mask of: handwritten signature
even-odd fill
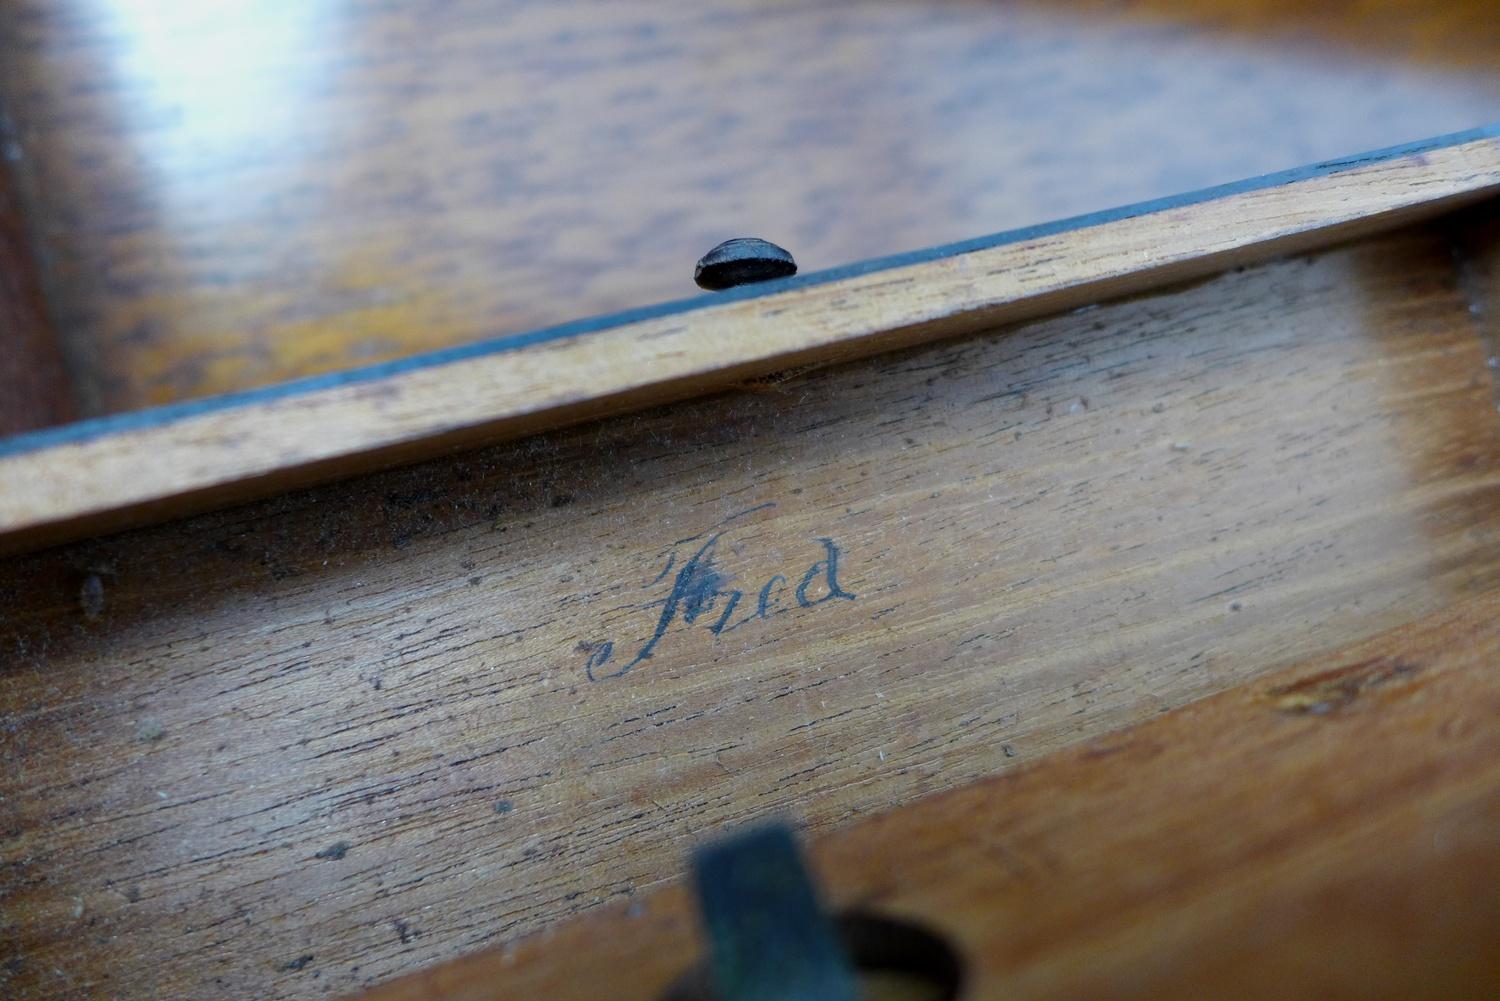
[[[663,638],[676,621],[689,626],[712,620],[707,629],[716,636],[788,610],[788,591],[798,607],[811,608],[836,600],[856,600],[856,595],[844,589],[837,580],[842,552],[833,538],[816,537],[822,553],[799,577],[794,586],[786,575],[775,574],[747,599],[747,592],[730,586],[731,576],[721,568],[719,543],[728,529],[714,530],[675,572],[668,595],[645,604],[642,608],[662,607],[651,635],[625,664],[604,673],[613,657],[614,643],[608,640],[589,645],[585,670],[590,682],[619,678],[652,657]],[[676,564],[677,552],[674,548],[661,572],[646,587],[653,587],[668,578]],[[775,505],[767,504],[734,515],[728,520]]]

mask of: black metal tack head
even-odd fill
[[[714,291],[796,275],[797,266],[791,254],[783,248],[758,238],[735,238],[723,242],[704,255],[697,263],[694,278],[701,288]]]

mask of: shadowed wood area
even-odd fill
[[[725,237],[758,234],[791,248],[806,271],[1166,194],[1500,119],[1500,42],[1491,5],[1481,1],[1305,4],[1277,0],[1038,3],[876,2],[430,0],[357,5],[348,2],[172,4],[149,0],[16,0],[0,12],[0,95],[56,324],[85,413],[101,414],[280,381],[691,294],[695,258]]]
[[[1452,232],[1461,278],[1461,286],[1471,303],[1471,311],[1480,330],[1486,354],[1486,363],[1493,370],[1500,370],[1500,201],[1477,207],[1457,217]]]
[[[1493,946],[1500,915],[1500,678],[1492,668],[1500,652],[1500,601],[1488,595],[1352,649],[1345,649],[1001,777],[900,810],[821,840],[815,857],[835,904],[893,915],[943,934],[967,963],[963,1001],[1182,999],[1489,999],[1500,990],[1500,954]],[[424,973],[369,994],[366,1001],[500,1001],[506,999],[656,1001],[701,952],[690,904],[675,887],[537,938]]]
[[[1500,442],[1491,380],[1448,239],[1424,228],[1234,272],[1187,287],[945,344],[816,371],[763,387],[557,432],[472,454],[0,563],[0,915],[0,974],[15,997],[315,997],[352,990],[643,890],[677,873],[688,844],[727,823],[788,811],[821,830],[986,776],[1425,615],[1500,583]]]

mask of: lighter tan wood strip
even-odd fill
[[[922,263],[652,319],[508,352],[403,372],[383,379],[295,395],[9,456],[0,462],[0,550],[15,550],[268,493],[591,416],[701,393],[791,364],[860,355],[1022,319],[1215,271],[1236,263],[1375,231],[1478,198],[1500,185],[1500,141],[1487,137],[1418,152],[1354,161],[1344,170]]]

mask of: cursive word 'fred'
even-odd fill
[[[675,550],[649,588],[671,578],[670,593],[643,606],[660,609],[650,636],[625,662],[613,665],[614,643],[608,640],[590,645],[585,670],[590,682],[621,677],[652,656],[675,622],[690,626],[702,622],[716,636],[796,606],[807,609],[832,601],[853,600],[857,597],[840,586],[838,575],[841,551],[832,538],[817,537],[818,555],[803,572],[790,576],[776,573],[757,588],[745,589],[731,587],[731,578],[720,565],[718,545],[724,531],[712,533],[671,575],[677,559]]]

